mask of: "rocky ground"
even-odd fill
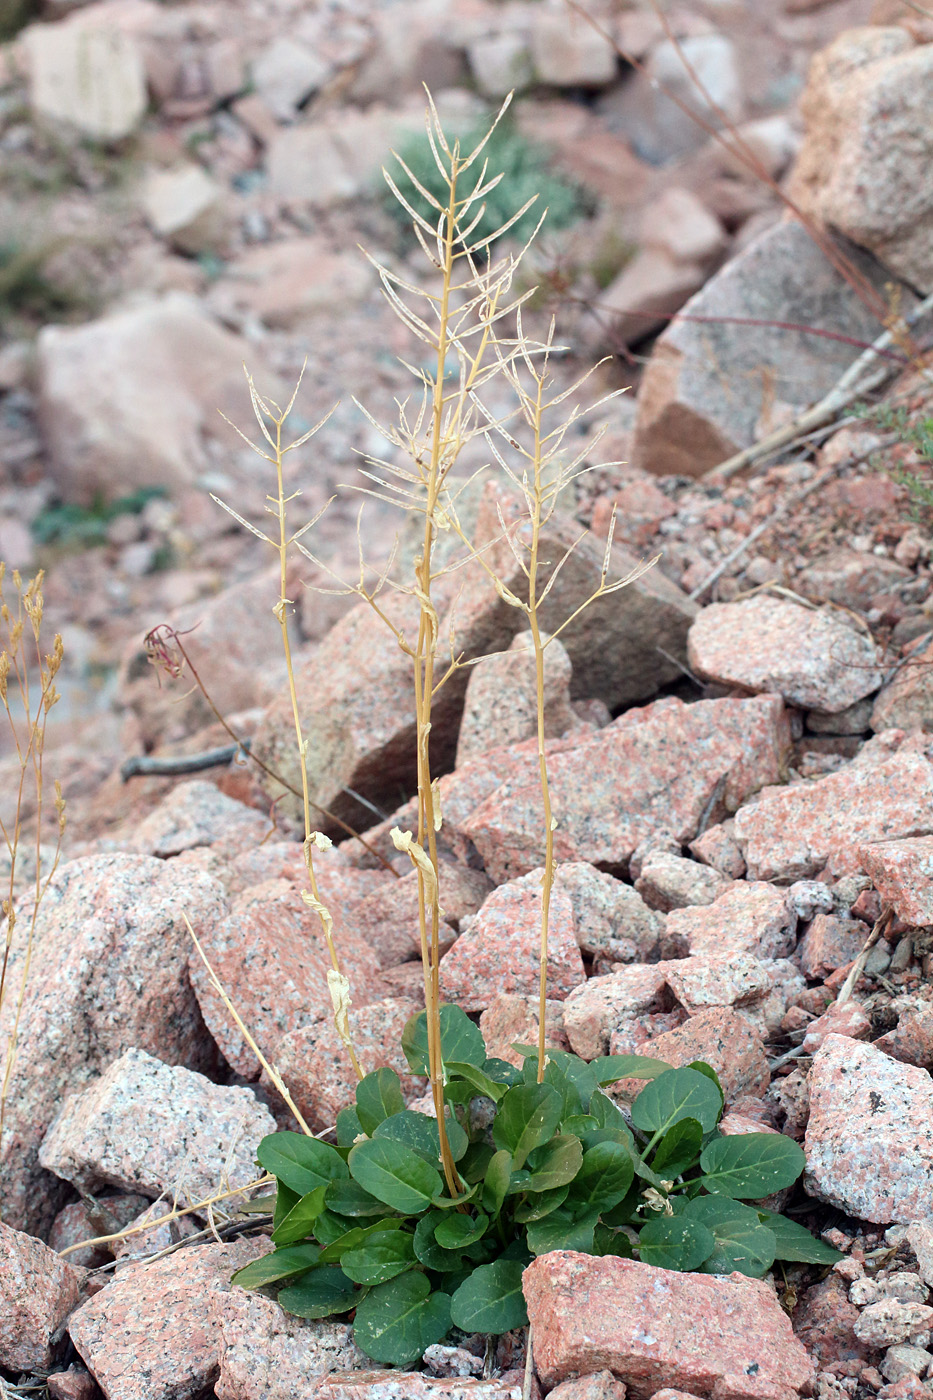
[[[590,0],[614,47],[558,2],[229,0],[229,4],[49,0],[5,45],[0,110],[0,556],[25,574],[46,567],[44,637],[60,631],[66,652],[45,757],[67,800],[62,861],[39,910],[0,1135],[0,1393],[115,1400],[434,1397],[506,1400],[525,1386],[523,1336],[430,1348],[418,1372],[374,1374],[343,1322],[304,1323],[228,1280],[270,1245],[231,1199],[180,1216],[175,1208],[254,1181],[256,1143],[290,1117],[192,949],[184,912],[244,1021],[314,1130],[326,1130],[353,1090],[331,1023],[324,948],[296,893],[304,872],[294,805],[243,756],[194,776],[120,775],[124,759],[193,756],[229,742],[190,668],[254,754],[288,776],[291,739],[274,616],[275,560],[209,499],[212,491],[258,521],[271,483],[215,410],[249,427],[244,359],[265,391],[286,395],[307,358],[295,432],[339,406],[294,467],[310,515],[387,445],[355,400],[388,422],[410,387],[411,346],[356,245],[426,286],[426,274],[375,190],[388,149],[421,126],[425,80],[450,128],[468,129],[514,86],[516,127],[572,185],[577,221],[541,238],[529,262],[534,330],[559,316],[558,387],[607,354],[588,386],[593,395],[632,385],[577,426],[571,446],[586,468],[547,528],[553,558],[583,533],[543,612],[553,630],[593,591],[614,512],[613,573],[656,560],[636,581],[577,618],[548,651],[548,729],[558,865],[551,928],[549,1040],[586,1058],[628,1052],[715,1065],[727,1094],[723,1132],[782,1131],[804,1144],[808,1171],[784,1207],[845,1254],[830,1272],[789,1264],[763,1280],[666,1273],[636,1262],[555,1252],[525,1272],[536,1357],[530,1392],[566,1400],[929,1399],[933,1378],[933,517],[920,490],[931,454],[930,320],[903,321],[933,289],[933,18],[908,0],[673,6]],[[290,577],[313,800],[360,831],[319,856],[320,880],[353,990],[352,1033],[366,1065],[393,1064],[416,1099],[398,1037],[422,999],[415,877],[387,834],[412,818],[410,668],[365,603],[317,591],[326,573],[302,560]],[[478,1018],[493,1056],[535,1036],[541,840],[531,667],[512,616],[477,570],[443,601],[467,660],[485,656],[442,694],[432,731],[442,817],[443,994]],[[463,490],[462,519],[492,557],[513,497],[487,472]],[[314,550],[332,569],[355,569],[357,496],[342,491],[315,530]],[[887,327],[879,379],[816,422],[803,416]],[[157,675],[142,637],[161,623],[171,626],[188,656],[179,676]],[[368,500],[362,535],[375,560],[391,549],[398,522]],[[0,819],[11,829],[18,760],[0,747]],[[18,987],[31,897],[21,893],[9,964]],[[698,108],[697,78],[718,109],[699,124],[670,99]],[[727,153],[710,133],[728,121],[745,144]],[[18,1010],[11,995],[0,1010],[3,1052]],[[413,615],[405,596],[388,605],[400,627]],[[161,660],[184,660],[165,630]]]

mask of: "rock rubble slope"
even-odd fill
[[[630,0],[589,0],[602,33],[561,2],[35,0],[0,39],[0,548],[8,572],[46,567],[44,633],[63,632],[66,659],[43,760],[68,803],[64,847],[25,950],[37,871],[51,871],[52,852],[29,804],[16,813],[17,759],[0,746],[0,820],[25,834],[0,1022],[3,1122],[0,1144],[0,1393],[58,1400],[498,1400],[741,1400],[929,1400],[933,1384],[933,568],[929,322],[902,323],[933,286],[933,22],[903,0],[810,0],[656,8]],[[827,1273],[791,1262],[759,1279],[666,1271],[636,1260],[552,1250],[524,1270],[534,1352],[526,1380],[524,1335],[454,1335],[406,1372],[380,1370],[355,1347],[348,1319],[298,1318],[230,1276],[271,1249],[267,1218],[237,1214],[265,1134],[297,1125],[275,1087],[278,1074],[312,1132],[328,1133],[356,1082],[333,1024],[328,950],[305,903],[293,726],[272,609],[280,582],[267,549],[209,499],[268,523],[265,467],[217,413],[249,425],[245,360],[263,391],[283,400],[307,360],[294,423],[299,434],[337,405],[315,440],[292,458],[301,511],[313,516],[365,459],[395,452],[361,409],[392,421],[413,354],[357,245],[432,289],[377,193],[379,166],[421,129],[426,81],[450,131],[466,135],[514,88],[509,138],[530,143],[554,218],[528,264],[533,334],[558,315],[555,394],[604,354],[593,395],[632,385],[574,423],[566,455],[582,469],[544,528],[545,728],[556,838],[545,1041],[586,1058],[632,1054],[715,1068],[726,1098],[723,1134],[784,1133],[804,1146],[803,1182],[761,1208],[786,1211],[841,1252]],[[366,1068],[395,1067],[407,1102],[424,1107],[425,1084],[400,1054],[401,1031],[424,1001],[416,877],[388,833],[415,826],[411,659],[334,578],[358,575],[355,493],[336,491],[287,586],[314,804],[334,843],[316,862],[353,998],[348,1025]],[[494,1056],[536,1039],[542,835],[533,668],[521,622],[480,570],[451,568],[439,589],[441,631],[465,665],[438,695],[431,741],[440,812],[441,990],[479,1022]],[[511,588],[521,588],[527,536],[513,484],[496,478],[478,441],[457,482],[463,529]],[[828,424],[799,419],[887,327],[881,403],[845,404]],[[231,743],[214,702],[242,743],[206,770],[119,780],[124,758],[193,759]],[[367,560],[390,557],[399,522],[370,499],[360,529]],[[708,471],[791,426],[785,447],[731,475]],[[415,599],[385,591],[380,601],[402,634],[418,626]],[[611,574],[637,578],[578,613],[599,582],[607,551]],[[403,576],[421,543],[402,527],[389,577]],[[292,782],[289,791],[247,764],[245,746]],[[488,414],[508,424],[515,404],[492,386]],[[716,141],[726,118],[756,165]],[[621,1079],[610,1092],[625,1114],[641,1083]],[[189,920],[221,987],[191,944]]]

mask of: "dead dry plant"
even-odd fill
[[[5,1111],[11,1083],[40,905],[58,864],[65,825],[65,805],[59,781],[54,782],[55,842],[50,859],[41,839],[49,819],[45,797],[44,747],[49,713],[59,698],[54,681],[63,660],[62,637],[56,633],[51,652],[41,656],[41,629],[43,614],[42,571],[25,586],[18,571],[11,572],[16,600],[8,604],[2,591],[7,567],[0,562],[0,695],[19,772],[15,784],[15,805],[12,820],[0,818],[0,832],[5,850],[3,881],[6,889],[0,905],[5,926],[0,973],[0,1013],[7,1026],[0,1100],[0,1144],[2,1148]],[[19,912],[16,901],[22,867],[27,864],[27,840],[32,849],[29,854],[31,894]],[[26,806],[33,808],[34,833],[27,838],[25,823]],[[24,934],[18,930],[18,913],[23,912]],[[38,670],[38,695],[35,677]]]

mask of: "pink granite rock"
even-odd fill
[[[49,1247],[58,1253],[84,1241],[117,1232],[137,1217],[149,1205],[148,1198],[138,1195],[106,1195],[96,1198],[88,1197],[65,1206],[56,1216],[48,1237]],[[111,1253],[106,1246],[91,1246],[75,1250],[68,1254],[68,1261],[74,1266],[94,1268],[106,1262]]]
[[[288,1314],[272,1298],[235,1288],[212,1294],[212,1323],[219,1335],[220,1374],[213,1391],[218,1400],[298,1400],[313,1393],[315,1379],[334,1371],[358,1370],[370,1364],[352,1341],[352,1325],[344,1321],[306,1321]]]
[[[707,864],[724,876],[733,880],[741,879],[745,875],[746,869],[745,860],[734,838],[734,820],[730,818],[725,821],[708,828],[694,841],[690,843],[689,850],[696,859]]]
[[[496,889],[489,895],[467,931],[463,932],[440,963],[441,996],[468,1011],[481,1011],[501,992],[532,994],[538,988],[541,917],[541,872],[536,870]],[[552,998],[560,1000],[586,979],[574,928],[573,909],[569,895],[557,888],[552,890],[549,914],[548,967],[548,989]]]
[[[564,1002],[564,1030],[575,1053],[589,1061],[609,1052],[610,1033],[630,1017],[643,1013],[670,1009],[672,1000],[667,990],[667,974],[665,965],[634,964],[604,976],[593,977],[570,992]]]
[[[840,1035],[829,1035],[815,1055],[810,1075],[810,1113],[805,1145],[808,1163],[803,1185],[808,1192],[861,1219],[880,1224],[907,1223],[927,1216],[933,1183],[933,1084],[927,1071],[899,1063],[872,1046]]]
[[[675,1067],[681,1067],[702,1059],[715,1069],[720,1079],[727,1104],[745,1095],[762,1096],[770,1085],[770,1072],[760,1037],[744,1014],[727,1007],[716,1007],[689,1017],[685,1024],[649,1039],[639,1048],[638,1053],[661,1060]],[[621,1081],[612,1092],[631,1100],[644,1085],[636,1081]]]
[[[577,1374],[608,1368],[626,1385],[634,1400],[647,1400],[661,1387],[670,1386],[725,1400],[791,1400],[813,1380],[814,1369],[768,1283],[733,1274],[728,1277],[679,1273],[616,1257],[597,1258],[568,1251],[558,1251],[536,1258],[525,1271],[522,1282],[535,1344],[536,1369],[547,1387]]]
[[[549,1392],[549,1400],[625,1400],[627,1391],[624,1383],[618,1379],[608,1369],[564,1381]]]
[[[268,815],[234,800],[221,791],[214,783],[198,779],[173,788],[153,811],[133,828],[121,842],[124,849],[167,859],[191,848],[218,844],[235,849],[258,847],[270,833],[271,825]]]
[[[742,808],[735,817],[735,832],[748,866],[749,878],[757,880],[790,880],[815,875],[829,863],[841,873],[858,869],[858,850],[867,843],[923,835],[933,829],[933,765],[921,753],[903,752],[873,764],[850,764],[837,773],[787,788],[767,788],[755,803]]]
[[[721,819],[762,786],[777,779],[789,741],[788,720],[777,696],[756,699],[703,701],[688,706],[674,698],[665,698],[643,709],[630,710],[605,729],[569,747],[559,744],[549,761],[552,808],[556,817],[555,858],[624,864],[641,841],[660,830],[669,830],[682,844],[693,839],[705,823]],[[475,844],[492,878],[499,884],[540,865],[543,857],[541,803],[536,754],[530,749],[520,755],[502,785],[457,826]]]
[[[663,851],[649,853],[642,863],[640,873],[635,882],[635,889],[651,908],[665,912],[684,907],[712,904],[729,886],[731,881],[709,866]]]
[[[347,913],[340,927],[344,936],[351,934],[374,951],[381,967],[389,967],[421,956],[418,892],[418,873],[413,869],[399,879],[384,883]],[[444,917],[440,930],[441,946],[444,950],[454,944],[458,920],[476,914],[493,885],[481,871],[473,870],[457,861],[441,860],[439,864],[440,900]]]
[[[912,839],[878,842],[860,848],[859,855],[862,867],[871,878],[883,901],[893,907],[896,913],[905,923],[916,926],[933,925],[933,836],[922,836]]]
[[[357,1078],[345,1047],[335,1034],[332,1014],[320,1020],[288,1032],[279,1041],[274,1061],[297,1106],[313,1131],[318,1132],[334,1124],[337,1112],[353,1102]],[[411,1074],[401,1047],[401,1036],[407,1021],[419,1011],[419,1004],[407,997],[381,999],[349,1010],[349,1028],[355,1052],[365,1073],[385,1065],[399,1073],[406,1098],[424,1093],[424,1080]]]
[[[214,1295],[230,1292],[232,1273],[272,1248],[266,1238],[249,1238],[225,1244],[208,1243],[187,1247],[159,1260],[126,1265],[107,1286],[79,1308],[71,1317],[68,1330],[77,1350],[109,1400],[192,1400],[213,1383],[219,1373],[221,1336],[214,1312]]]
[[[37,1149],[64,1096],[82,1089],[130,1046],[159,1055],[166,1063],[208,1068],[216,1056],[187,976],[190,937],[182,915],[206,933],[226,913],[222,888],[207,876],[143,855],[90,856],[71,862],[58,872],[41,905],[8,1098],[0,1157],[0,1192],[6,1223],[47,1228],[61,1203],[61,1191],[38,1166]],[[9,1013],[5,1007],[0,1032],[0,1063],[4,1056]]]
[[[101,1393],[92,1376],[86,1370],[70,1367],[67,1371],[50,1374],[47,1378],[46,1383],[50,1400],[98,1400]]]
[[[933,641],[911,656],[879,693],[872,712],[871,727],[876,733],[891,728],[909,730],[926,730],[933,715]]]
[[[867,1351],[855,1335],[854,1326],[859,1316],[859,1309],[848,1300],[846,1283],[836,1273],[804,1290],[793,1315],[793,1324],[795,1333],[822,1370],[838,1362],[866,1359]]]
[[[745,953],[727,953],[719,956],[705,955],[672,960],[662,964],[668,985],[681,1005],[692,1014],[710,1007],[741,1006],[759,1001],[772,989],[774,979],[771,969],[759,959]]]
[[[663,916],[647,906],[639,893],[630,886],[586,862],[562,862],[557,865],[554,885],[569,895],[572,904],[575,933],[581,951],[594,957],[605,957],[613,960],[643,962],[656,952],[665,924]]]
[[[332,1018],[332,1004],[326,980],[330,959],[317,915],[303,904],[299,888],[283,880],[269,880],[236,898],[227,917],[204,931],[201,942],[210,964],[263,1053],[273,1060],[283,1035],[302,1026]],[[207,1025],[228,1062],[243,1077],[258,1078],[260,1065],[213,985],[196,948],[190,954],[190,977]],[[360,1006],[383,995],[375,951],[344,929],[336,939],[343,972],[350,978],[354,1004]]]
[[[537,697],[534,654],[529,632],[521,632],[514,638],[508,650],[485,657],[470,670],[457,747],[457,766],[462,765],[499,746],[523,741],[537,736]],[[571,661],[561,641],[555,638],[549,640],[544,655],[545,732],[547,737],[558,737],[580,725],[570,705]]]
[[[861,920],[844,918],[831,914],[817,913],[799,943],[795,959],[808,980],[821,980],[834,970],[849,965],[859,954],[868,935],[868,930]]]
[[[760,594],[740,603],[713,604],[702,611],[692,625],[688,637],[688,656],[691,667],[703,676],[728,685],[739,685],[752,691],[781,694],[788,704],[831,712],[844,709],[880,687],[883,676],[874,642],[833,611],[811,609],[788,600]]]
[[[859,1002],[852,998],[841,1005],[834,1003],[820,1016],[809,1023],[802,1044],[804,1054],[815,1054],[828,1035],[840,1035],[856,1040],[870,1040],[872,1027],[871,1018]]]
[[[671,955],[721,956],[747,954],[762,958],[782,958],[794,950],[796,917],[783,891],[767,883],[737,881],[710,905],[672,911],[667,918],[665,945]]]
[[[929,1069],[933,1063],[933,1006],[928,1002],[922,1002],[916,999],[900,1007],[896,1027],[874,1040],[874,1045],[896,1060]]]
[[[933,1317],[933,1308],[914,1301],[902,1301],[895,1298],[884,1298],[865,1307],[854,1325],[855,1336],[869,1348],[880,1348],[911,1341],[919,1334],[929,1333]],[[923,1341],[918,1341],[916,1345],[924,1345]]]
[[[314,738],[308,752],[310,798],[352,825],[360,821],[361,805],[345,791],[348,786],[389,811],[398,800],[398,793],[412,793],[416,787],[416,754],[413,679],[410,659],[400,648],[383,620],[363,601],[337,622],[308,659],[295,668],[303,731]],[[255,736],[253,752],[300,791],[301,783],[291,705],[287,691],[271,704]],[[469,669],[457,672],[436,698],[432,718],[432,756],[439,769],[452,766],[464,693],[469,675]],[[390,594],[379,600],[392,624],[410,637],[417,636],[419,607],[408,595]],[[264,787],[288,815],[299,816],[300,800],[271,779],[263,778]],[[464,646],[468,656],[477,654],[460,634],[457,646]]]
[[[537,1045],[539,997],[503,993],[496,996],[482,1012],[479,1023],[490,1058],[500,1058],[521,1068],[525,1056],[513,1048],[514,1043]],[[546,1045],[557,1049],[570,1050],[570,1043],[563,1029],[566,1002],[548,998],[546,1002],[546,1018],[545,1031]]]
[[[180,1067],[171,1067],[140,1050],[128,1050],[87,1089],[68,1097],[41,1145],[40,1160],[46,1169],[88,1191],[109,1184],[155,1197],[163,1193],[193,1202],[209,1197],[225,1180],[230,1188],[248,1184],[256,1178],[255,1155],[259,1140],[275,1130],[275,1121],[249,1088],[215,1085],[201,1075]]]
[[[84,1271],[76,1268],[39,1240],[0,1223],[0,1365],[11,1371],[21,1372],[49,1368],[53,1363],[57,1348],[57,1334],[63,1322],[79,1302]]]

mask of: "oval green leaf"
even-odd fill
[[[717,1138],[708,1144],[700,1157],[700,1166],[705,1174],[701,1182],[707,1191],[740,1200],[758,1199],[795,1184],[807,1163],[803,1149],[789,1137],[774,1133],[749,1133]]]
[[[528,1163],[531,1174],[523,1186],[523,1190],[532,1192],[549,1191],[571,1183],[580,1171],[583,1161],[583,1149],[579,1138],[571,1134],[561,1134],[534,1151]]]
[[[356,1088],[356,1112],[364,1132],[370,1136],[382,1121],[406,1109],[398,1074],[388,1067],[380,1067],[360,1080]]]
[[[372,1289],[358,1304],[354,1327],[354,1340],[363,1352],[377,1362],[404,1367],[419,1359],[427,1347],[441,1340],[449,1330],[451,1298],[445,1292],[433,1291],[424,1273],[410,1271]]]
[[[439,1134],[437,1120],[429,1115],[409,1110],[404,1110],[384,1120],[376,1128],[373,1135],[375,1139],[386,1138],[402,1143],[435,1167],[440,1163]],[[469,1146],[469,1138],[460,1124],[452,1114],[448,1114],[445,1120],[446,1132],[454,1160],[459,1161]]]
[[[466,1062],[481,1068],[487,1059],[485,1044],[480,1030],[460,1007],[444,1003],[439,1010],[441,1033],[442,1057],[444,1061]],[[402,1049],[413,1073],[428,1074],[428,1044],[426,1011],[420,1011],[407,1022],[402,1035]]]
[[[600,1056],[589,1063],[598,1084],[604,1086],[625,1078],[644,1079],[648,1080],[653,1079],[672,1068],[668,1063],[653,1058],[635,1055]]]
[[[831,1266],[845,1256],[838,1251],[811,1234],[804,1226],[781,1215],[758,1210],[757,1214],[762,1223],[774,1234],[776,1242],[776,1259],[791,1262],[807,1263]]]
[[[364,1241],[354,1248],[343,1253],[340,1261],[341,1267],[348,1277],[358,1284],[372,1286],[381,1284],[401,1274],[412,1267],[415,1261],[412,1236],[400,1230],[369,1232]]]
[[[483,1238],[490,1219],[482,1212],[478,1212],[474,1218],[467,1214],[455,1213],[445,1215],[435,1228],[435,1239],[442,1248],[450,1250],[462,1250]]]
[[[307,1319],[315,1319],[348,1312],[356,1305],[359,1295],[351,1280],[337,1267],[323,1267],[314,1269],[297,1283],[281,1290],[278,1296],[278,1303],[289,1313]]]
[[[609,1211],[625,1197],[634,1178],[634,1165],[631,1154],[625,1145],[614,1141],[602,1141],[584,1151],[580,1169],[570,1187],[566,1204],[568,1209],[576,1215]]]
[[[521,1168],[530,1152],[551,1138],[560,1120],[562,1109],[561,1096],[547,1084],[518,1085],[508,1091],[501,1100],[493,1127],[493,1139],[497,1148],[511,1152],[513,1169]]]
[[[328,1187],[322,1185],[301,1197],[292,1209],[273,1230],[272,1239],[275,1245],[291,1245],[303,1240],[311,1234],[315,1223],[325,1208],[325,1195]]]
[[[305,1134],[292,1132],[278,1132],[263,1138],[257,1149],[257,1159],[264,1169],[297,1194],[303,1196],[331,1180],[346,1178],[348,1174],[346,1163],[333,1147]]]
[[[700,1265],[700,1272],[726,1274],[736,1271],[751,1277],[762,1277],[774,1261],[777,1247],[774,1233],[762,1224],[756,1211],[724,1196],[711,1195],[693,1199],[686,1206],[681,1217],[698,1221],[711,1231],[715,1238],[714,1252]]]
[[[359,1144],[352,1149],[348,1161],[350,1172],[355,1181],[379,1201],[404,1214],[416,1214],[427,1208],[442,1189],[442,1181],[438,1172],[413,1151],[400,1143],[385,1139],[373,1139]]]
[[[719,1090],[705,1075],[691,1069],[672,1069],[661,1074],[643,1089],[632,1106],[632,1122],[639,1131],[646,1134],[663,1135],[681,1119],[694,1118],[700,1123],[704,1132],[712,1131],[719,1119],[722,1103]]]
[[[652,1170],[662,1177],[669,1179],[677,1177],[696,1165],[700,1155],[704,1133],[700,1123],[694,1118],[682,1118],[663,1136],[652,1158]]]
[[[457,1290],[451,1299],[450,1314],[452,1323],[466,1332],[481,1332],[498,1334],[527,1325],[528,1316],[522,1289],[523,1264],[519,1261],[500,1258],[493,1263],[476,1268],[470,1276]]]
[[[350,1179],[330,1183],[326,1190],[326,1205],[329,1210],[341,1216],[350,1218],[371,1217],[383,1214],[385,1210],[385,1204],[377,1200],[356,1181]]]
[[[312,1244],[301,1244],[279,1249],[252,1261],[234,1274],[231,1281],[244,1288],[259,1288],[271,1283],[296,1276],[315,1266],[321,1253],[319,1246]]]
[[[679,1216],[663,1216],[646,1222],[639,1235],[638,1249],[641,1262],[663,1268],[687,1272],[696,1270],[716,1249],[716,1240],[711,1230],[699,1221]]]
[[[486,1168],[482,1193],[482,1202],[485,1211],[493,1218],[497,1217],[511,1185],[512,1163],[512,1154],[507,1148],[502,1148],[493,1155]]]
[[[529,1224],[527,1228],[527,1241],[529,1249],[537,1256],[556,1250],[571,1250],[590,1254],[594,1252],[594,1230],[599,1218],[599,1211],[591,1211],[584,1215],[572,1215],[569,1210],[569,1202],[543,1219]]]

